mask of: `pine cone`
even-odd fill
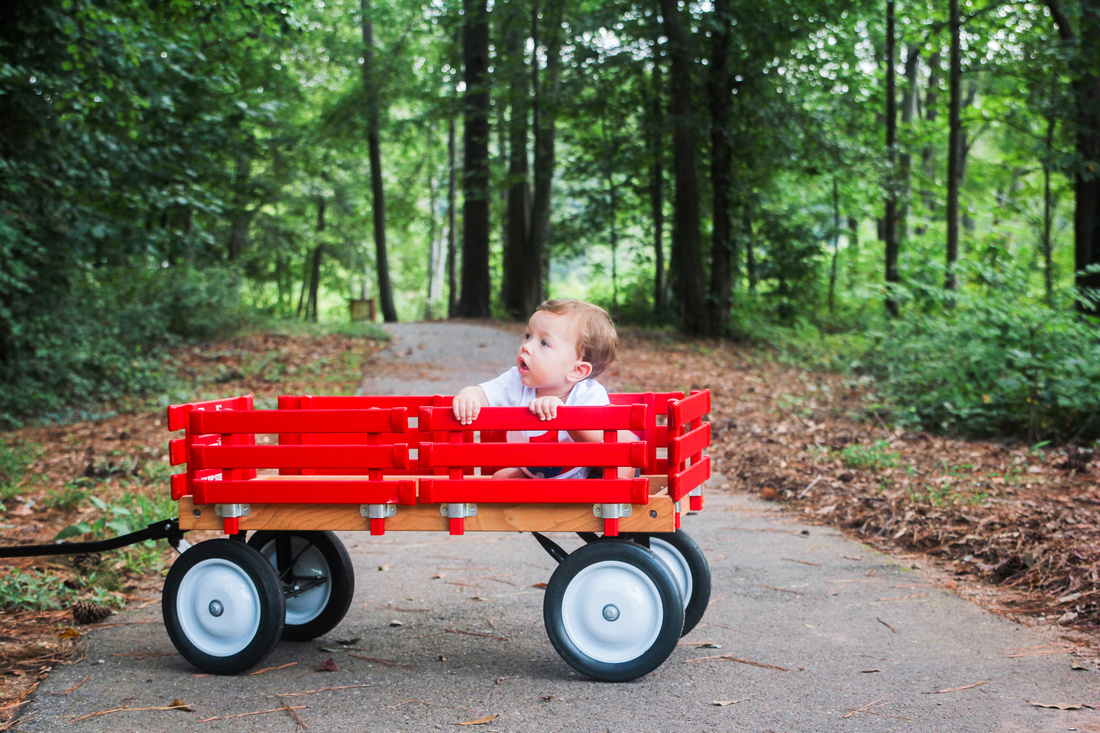
[[[72,606],[72,614],[75,622],[81,625],[92,624],[100,622],[109,617],[112,613],[111,609],[103,605],[88,601],[80,601]]]

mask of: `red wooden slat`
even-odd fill
[[[710,412],[710,390],[704,390],[682,400],[675,401],[670,404],[670,425],[679,426],[700,418]]]
[[[701,461],[692,465],[688,469],[669,475],[669,493],[674,501],[678,501],[685,495],[704,483],[710,476],[710,457],[704,457]]]
[[[698,455],[710,445],[711,433],[710,423],[703,423],[701,427],[694,429],[679,437],[674,439],[670,448],[670,459],[673,464],[680,465],[690,457]]]
[[[619,503],[648,504],[648,481],[644,479],[610,479],[602,480],[580,479],[465,479],[432,478],[420,480],[419,504],[428,504],[455,502],[518,503]]]
[[[420,408],[418,429],[423,430],[469,431],[504,430],[605,430],[610,429],[641,430],[645,428],[646,405],[636,404],[632,405],[584,407],[560,407],[556,419],[544,421],[535,416],[525,407],[492,407],[482,408],[477,419],[469,425],[463,425],[455,419],[450,408]]]
[[[204,489],[206,503],[250,503],[297,504],[303,503],[342,504],[375,504],[390,503],[415,504],[415,481],[339,481],[319,479],[286,481],[270,480],[196,480],[195,485]]]
[[[192,411],[190,417],[192,434],[221,433],[287,433],[404,432],[407,424],[405,408],[390,409],[336,410],[268,410],[211,412],[207,411]]]
[[[422,466],[455,468],[462,467],[532,465],[589,466],[617,466],[644,467],[646,443],[640,441],[627,443],[424,443],[420,449],[420,462]]]
[[[187,428],[187,416],[191,411],[200,410],[210,411],[227,410],[246,410],[251,409],[252,401],[252,394],[244,396],[176,405],[172,405],[167,408],[167,414],[168,430],[174,431]]]
[[[219,468],[228,469],[251,468],[268,468],[272,469],[293,468],[403,468],[408,465],[408,447],[404,445],[362,446],[285,446],[269,445],[265,446],[195,446],[192,450],[192,463],[194,468]]]

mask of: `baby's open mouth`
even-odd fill
[[[517,364],[519,371],[523,372],[528,371],[528,367],[524,359],[519,359]]]

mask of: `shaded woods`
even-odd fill
[[[59,0],[13,3],[0,33],[0,153],[5,173],[0,189],[0,413],[8,423],[128,392],[164,389],[158,361],[164,344],[209,338],[262,319],[342,320],[350,301],[371,303],[385,321],[443,316],[523,318],[542,297],[575,295],[602,303],[621,321],[669,326],[689,335],[766,339],[877,377],[901,416],[931,428],[1060,440],[1086,439],[1100,430],[1087,416],[1098,411],[1094,324],[1100,255],[1097,239],[1098,0],[1026,4],[857,2],[594,3],[583,0],[434,3],[296,2],[138,4]],[[914,367],[909,353],[930,353],[958,338],[973,344],[977,359]]]

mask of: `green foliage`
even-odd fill
[[[71,294],[48,305],[48,310],[20,326],[12,348],[17,357],[5,364],[0,361],[0,378],[8,385],[0,395],[0,424],[14,425],[30,415],[57,419],[77,408],[113,401],[125,394],[145,394],[165,388],[165,377],[161,369],[163,347],[188,339],[202,339],[228,335],[248,326],[252,320],[239,300],[239,278],[232,271],[149,268],[145,269],[104,271],[75,284]]]
[[[19,491],[19,484],[29,466],[41,452],[41,447],[23,441],[0,438],[0,502],[12,497]]]
[[[1072,311],[1036,305],[1004,292],[980,297],[960,295],[954,307],[941,314],[913,315],[900,320],[882,335],[874,348],[867,352],[868,368],[877,378],[882,393],[899,421],[972,436],[1012,435],[1063,440],[1100,435],[1100,348],[1093,325],[1079,319]]]
[[[58,610],[68,607],[79,595],[77,591],[67,586],[63,579],[51,572],[33,568],[25,570],[13,566],[8,574],[0,578],[0,609],[7,611],[29,611]]]
[[[840,459],[848,468],[860,470],[878,470],[895,467],[899,456],[897,452],[888,451],[889,441],[882,438],[869,445],[852,444],[844,447],[839,453]]]

